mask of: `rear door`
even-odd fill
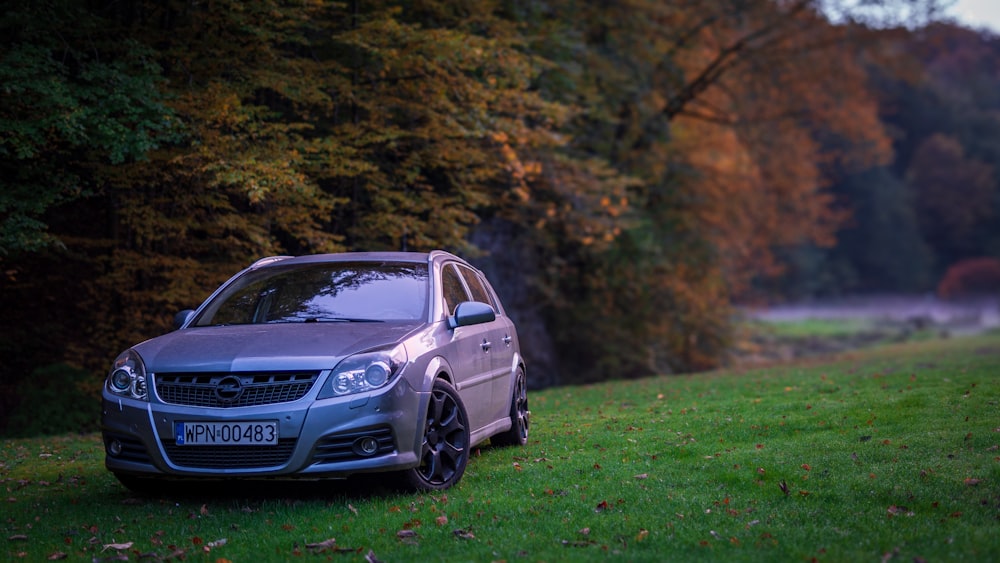
[[[465,404],[473,432],[493,421],[492,394],[493,374],[491,350],[493,346],[489,324],[466,326],[453,328],[451,345],[457,352],[451,357],[455,385]],[[472,300],[460,273],[454,263],[447,263],[442,268],[441,275],[442,291],[448,316],[454,315],[456,307],[462,302]]]
[[[514,356],[512,323],[506,318],[485,281],[477,271],[459,264],[457,267],[466,283],[473,300],[490,305],[496,313],[497,317],[493,322],[482,325],[484,337],[489,344],[487,352],[490,357],[490,376],[492,391],[491,405],[489,409],[489,422],[508,417],[508,396],[512,393],[510,389],[510,377]]]

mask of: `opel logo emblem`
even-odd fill
[[[241,380],[235,376],[226,376],[217,383],[215,390],[215,395],[221,402],[228,403],[234,402],[241,396],[243,389]]]

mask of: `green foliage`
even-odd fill
[[[881,348],[828,363],[797,364],[696,376],[674,376],[551,389],[531,395],[533,431],[525,448],[478,448],[459,486],[437,495],[401,494],[390,489],[382,476],[347,483],[255,484],[251,487],[215,482],[139,498],[123,489],[102,466],[103,450],[97,435],[4,441],[0,447],[0,477],[11,486],[5,497],[4,552],[8,559],[101,558],[117,552],[130,557],[283,561],[301,556],[346,560],[487,560],[662,561],[665,553],[683,561],[875,560],[884,558],[937,561],[996,560],[1000,555],[996,526],[998,380],[1000,335]]]
[[[43,216],[51,207],[81,197],[100,186],[100,175],[92,167],[141,160],[162,142],[176,139],[170,111],[162,102],[160,68],[153,61],[154,50],[138,42],[108,33],[109,22],[72,0],[20,3],[0,16],[0,29],[4,38],[0,52],[0,186],[0,255],[39,250],[59,240],[49,230]]]
[[[89,372],[60,363],[44,366],[36,369],[13,390],[18,400],[9,417],[4,434],[13,437],[36,436],[72,433],[90,433],[99,429],[99,386],[95,387]]]

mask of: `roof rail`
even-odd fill
[[[428,252],[428,260],[429,262],[433,261],[436,257],[441,256],[445,256],[451,258],[463,259],[454,254],[450,252],[444,250],[436,249]]]
[[[266,265],[271,263],[293,258],[292,256],[274,256],[262,258],[256,261],[248,267],[252,269]]]

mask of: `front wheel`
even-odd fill
[[[425,419],[420,462],[418,466],[402,472],[403,481],[413,489],[424,491],[447,489],[460,480],[467,465],[470,446],[470,435],[467,412],[458,392],[445,381],[438,379],[434,383]]]
[[[491,438],[491,443],[498,446],[522,446],[526,444],[528,436],[530,412],[528,408],[527,390],[525,376],[523,370],[519,368],[516,374],[510,410],[511,428],[507,431]]]

